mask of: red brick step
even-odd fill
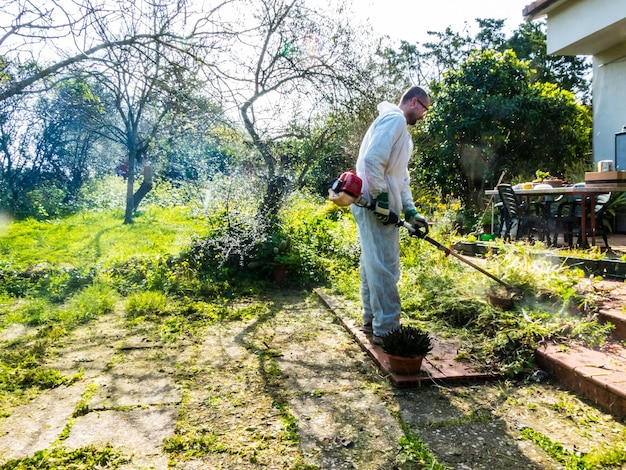
[[[612,334],[615,338],[619,339],[626,340],[626,314],[623,308],[599,308],[599,317],[602,322],[607,322],[612,323],[615,327]]]
[[[601,351],[579,346],[567,346],[559,344],[548,344],[536,350],[536,354],[539,365],[547,372],[557,378],[563,386],[570,390],[578,393],[620,418],[626,417],[626,350],[622,345],[615,343],[609,343]]]

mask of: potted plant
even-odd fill
[[[535,174],[536,178],[534,182],[540,183],[547,179],[551,177],[549,171],[536,170]]]
[[[491,235],[492,233],[492,224],[493,222],[492,213],[490,210],[486,210],[483,215],[481,219],[482,233],[484,235]],[[491,237],[487,238],[485,239],[491,239]],[[480,238],[483,239],[483,237]]]
[[[423,359],[432,349],[432,342],[429,333],[413,326],[406,326],[402,325],[382,336],[382,350],[388,354],[390,367],[397,373],[406,375],[419,373]]]
[[[534,182],[548,184],[554,187],[560,187],[564,185],[564,180],[558,178],[550,175],[550,173],[539,170],[535,171],[536,177]]]
[[[273,262],[272,260],[274,282],[282,283],[287,275],[288,267],[297,263],[299,258],[296,254],[291,251],[291,240],[288,236],[279,240],[278,245],[273,247]]]
[[[291,238],[288,236],[281,237],[275,236],[271,242],[263,245],[259,252],[258,258],[248,263],[248,267],[253,268],[261,268],[268,269],[274,282],[281,283],[287,278],[289,268],[297,268],[301,262],[300,257],[296,251],[292,250]]]

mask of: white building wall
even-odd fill
[[[614,160],[615,154],[615,133],[620,132],[626,123],[626,58],[618,59],[611,62],[606,60],[606,56],[599,55],[594,57],[593,64],[593,153],[595,161],[604,160]]]
[[[610,48],[626,39],[625,19],[626,15],[626,0],[571,0],[549,12],[547,26],[547,50],[548,54],[567,55],[594,55]]]

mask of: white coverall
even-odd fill
[[[356,166],[356,173],[363,180],[362,197],[370,203],[382,193],[387,192],[389,197],[389,209],[400,217],[402,213],[415,208],[409,184],[408,163],[413,147],[413,141],[408,131],[405,116],[400,108],[388,102],[383,102],[378,105],[379,115],[369,128],[362,142]],[[397,286],[400,274],[399,243],[399,229],[393,225],[384,225],[372,211],[352,204],[352,212],[357,223],[361,246],[360,271],[362,304],[363,308],[362,317],[364,325],[371,323],[375,336],[382,336],[400,325],[400,299]]]

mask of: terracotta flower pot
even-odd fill
[[[278,263],[274,263],[273,266],[273,271],[272,273],[274,282],[279,284],[283,283],[287,276],[287,266],[283,264]]]
[[[388,355],[389,364],[392,370],[401,375],[412,375],[417,374],[420,372],[423,360],[425,356],[409,357],[402,356]]]

